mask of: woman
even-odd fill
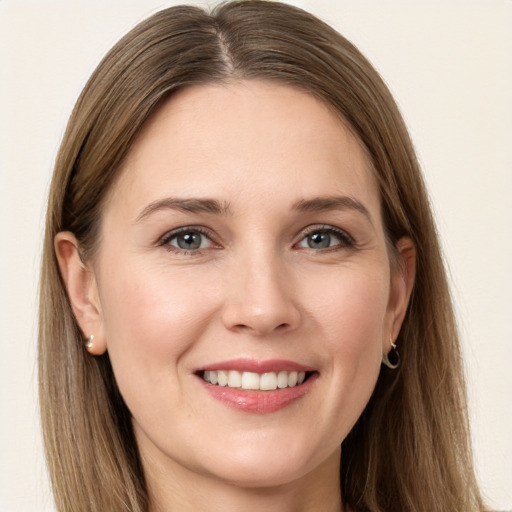
[[[125,36],[101,62],[76,104],[57,159],[49,201],[41,289],[40,370],[41,409],[48,461],[58,510],[236,510],[409,511],[484,510],[472,469],[460,354],[444,269],[422,179],[410,140],[395,103],[376,71],[348,41],[312,16],[288,5],[259,1],[226,3],[209,14],[188,6],[160,11]]]

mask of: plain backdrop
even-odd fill
[[[373,0],[369,1],[307,0],[290,2],[318,14],[359,46],[385,78],[400,105],[418,151],[430,191],[452,281],[466,357],[473,438],[479,480],[491,505],[498,509],[512,508],[512,62],[512,2],[504,0],[422,1]],[[123,33],[156,10],[177,3],[148,0],[40,1],[0,0],[0,346],[0,508],[3,512],[54,511],[43,460],[39,428],[36,385],[35,346],[38,269],[45,202],[54,159],[68,117],[82,86],[101,58]]]

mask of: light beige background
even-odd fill
[[[506,0],[422,1],[373,0],[369,1],[306,0],[292,2],[323,17],[359,46],[382,73],[399,102],[419,152],[430,191],[451,273],[466,355],[478,476],[491,504],[498,509],[512,508],[512,189],[512,2]],[[37,412],[35,355],[36,295],[44,206],[53,162],[70,110],[89,74],[110,46],[137,22],[158,9],[174,3],[150,0],[58,1],[0,0],[0,336],[0,509],[5,512],[53,511],[42,455]]]

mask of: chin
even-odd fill
[[[253,449],[246,449],[240,450],[236,454],[232,452],[222,459],[222,463],[217,462],[214,466],[209,468],[210,476],[235,486],[247,488],[269,488],[286,485],[299,480],[322,465],[323,460],[318,454],[298,453],[282,445],[281,449],[264,449],[260,446],[253,445]],[[339,462],[339,455],[335,455],[335,460]]]
[[[217,470],[216,474],[211,475],[221,480],[230,485],[242,488],[263,489],[275,488],[289,484],[298,480],[305,476],[306,470],[305,466],[300,466],[300,471],[295,467],[291,467],[285,462],[271,460],[263,464],[256,465],[252,464],[235,465],[222,471]]]

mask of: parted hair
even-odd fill
[[[379,187],[384,227],[390,248],[403,236],[411,237],[417,249],[416,279],[408,311],[397,343],[403,364],[395,371],[383,366],[374,392],[361,417],[342,444],[340,484],[345,504],[359,512],[464,512],[484,510],[474,474],[468,425],[463,366],[446,273],[423,179],[407,129],[388,88],[371,64],[350,42],[332,28],[301,9],[281,3],[255,0],[226,2],[209,11],[183,5],[162,10],[136,26],[108,52],[87,83],[74,108],[57,155],[48,203],[40,291],[39,352],[39,385],[44,445],[56,504],[58,511],[147,512],[151,505],[128,410],[116,386],[108,354],[94,358],[84,349],[84,337],[73,315],[53,247],[56,233],[67,229],[76,235],[83,260],[92,260],[100,240],[103,203],[118,174],[120,165],[148,117],[178,90],[193,85],[242,80],[267,80],[295,87],[314,95],[341,117],[363,144]]]

